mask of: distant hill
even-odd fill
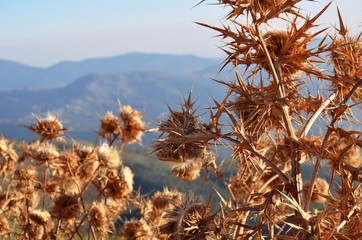
[[[10,61],[0,60],[0,91],[4,91],[24,89],[43,89],[64,86],[86,75],[104,73],[115,73],[126,72],[126,73],[146,71],[159,71],[174,74],[198,73],[209,74],[212,69],[217,73],[217,67],[220,61],[215,59],[211,59],[203,58],[191,55],[176,55],[156,54],[130,53],[111,57],[98,58],[75,62],[67,61],[56,64],[47,68],[42,68],[32,67]]]
[[[41,86],[44,84],[49,85],[44,78],[45,70],[40,68],[32,67],[18,63],[10,61],[0,60],[0,91],[16,89],[20,89],[27,88],[30,86]]]
[[[200,106],[199,112],[206,112],[211,100],[211,96],[217,99],[222,97],[226,89],[202,75],[198,74],[173,74],[161,72],[135,72],[131,73],[93,74],[85,76],[66,86],[52,89],[36,90],[21,90],[0,92],[0,133],[10,138],[23,138],[28,137],[28,131],[18,125],[29,124],[33,119],[31,115],[33,113],[44,116],[49,112],[55,115],[64,122],[65,127],[69,128],[70,134],[74,137],[81,136],[86,138],[95,133],[91,132],[99,127],[99,116],[103,116],[108,111],[118,112],[118,101],[125,105],[130,105],[134,108],[144,113],[145,121],[150,125],[154,124],[167,110],[167,104],[177,108],[183,93],[185,97],[192,88],[194,98],[199,100],[195,106]]]

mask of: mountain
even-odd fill
[[[25,138],[29,136],[28,130],[18,125],[27,125],[34,121],[32,113],[45,117],[48,112],[57,116],[70,131],[70,135],[74,137],[89,137],[99,126],[99,117],[104,115],[108,111],[118,112],[119,101],[124,105],[130,105],[134,108],[144,113],[144,120],[150,125],[155,124],[156,120],[161,118],[167,110],[167,104],[173,107],[178,107],[183,94],[186,98],[191,88],[193,95],[198,101],[195,105],[200,107],[199,112],[207,112],[207,108],[210,106],[211,96],[217,99],[222,97],[225,91],[220,85],[208,79],[204,75],[194,74],[173,74],[153,71],[149,72],[118,73],[110,74],[92,74],[83,77],[66,86],[52,89],[32,90],[21,90],[0,92],[0,110],[1,114],[0,125],[0,133],[9,138]]]
[[[203,58],[191,55],[176,55],[156,54],[131,53],[112,57],[90,59],[77,62],[65,61],[47,68],[42,68],[32,67],[17,63],[4,60],[0,61],[0,83],[1,81],[0,91],[6,91],[22,89],[39,89],[52,88],[64,86],[86,75],[105,73],[116,73],[125,72],[127,73],[145,71],[159,71],[174,74],[180,74],[200,72],[208,74],[210,69],[217,69],[220,60]]]
[[[29,66],[10,61],[0,60],[0,91],[15,89],[20,89],[27,88],[33,85],[36,86],[40,86],[45,83],[48,84],[45,79],[43,79],[45,71],[43,69]]]

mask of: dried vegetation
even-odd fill
[[[329,3],[313,17],[298,7],[302,0],[220,0],[216,3],[228,11],[222,27],[200,24],[217,31],[225,42],[224,51],[227,55],[223,67],[231,65],[235,74],[234,81],[215,80],[228,89],[223,100],[214,100],[207,117],[198,115],[191,94],[183,100],[180,110],[169,108],[169,117],[159,123],[160,136],[152,147],[158,159],[166,163],[175,176],[186,181],[193,181],[203,173],[214,176],[215,184],[223,184],[228,194],[221,195],[215,188],[208,201],[167,188],[146,198],[133,190],[133,174],[130,168],[123,165],[120,152],[124,143],[140,142],[145,127],[142,121],[142,114],[128,106],[120,107],[118,117],[110,112],[100,119],[99,135],[105,142],[97,146],[84,146],[74,142],[71,150],[61,150],[53,143],[61,138],[66,130],[57,118],[51,116],[41,119],[35,115],[36,124],[27,127],[40,135],[36,142],[24,145],[20,154],[15,151],[11,141],[0,137],[0,171],[3,187],[0,192],[0,236],[24,239],[65,239],[80,238],[104,239],[110,236],[128,240],[167,239],[362,239],[361,146],[360,123],[353,113],[360,110],[362,75],[362,44],[359,36],[351,36],[338,10],[339,25],[334,28],[334,34],[318,27],[318,18],[330,7]],[[232,153],[228,172],[216,158],[218,145],[229,146]],[[121,213],[130,207],[140,209],[139,219],[129,219],[118,229],[114,224]],[[323,178],[320,173],[322,164],[329,165],[330,178]],[[313,170],[310,177],[303,176],[301,170],[305,164]],[[283,23],[287,29],[273,29],[275,21]],[[211,206],[211,196],[218,196],[218,206]],[[316,85],[323,86],[317,93],[308,88]],[[89,199],[88,192],[91,187],[97,193]]]

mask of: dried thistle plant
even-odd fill
[[[360,37],[350,36],[338,10],[339,27],[335,36],[322,29],[316,30],[319,18],[331,5],[325,5],[315,16],[311,16],[298,6],[301,0],[287,0],[264,1],[260,0],[240,1],[219,0],[216,5],[226,6],[227,13],[221,27],[200,24],[216,31],[225,42],[223,49],[227,55],[222,68],[230,64],[235,70],[235,81],[215,80],[229,89],[223,99],[210,107],[209,125],[200,120],[193,108],[194,103],[189,99],[181,104],[181,111],[170,110],[168,119],[159,124],[161,135],[154,147],[154,151],[159,159],[184,169],[181,176],[177,168],[171,168],[172,172],[182,179],[193,180],[192,175],[199,175],[198,168],[204,167],[209,175],[208,166],[212,165],[216,178],[228,190],[229,196],[220,196],[221,212],[216,218],[214,228],[200,238],[223,239],[342,239],[357,239],[361,237],[358,226],[360,219],[361,190],[360,163],[361,133],[353,128],[359,124],[353,113],[354,107],[361,102],[361,57],[362,47]],[[231,147],[233,173],[229,177],[222,172],[216,161],[200,161],[206,153],[210,153],[211,145],[220,142]],[[173,238],[184,239],[179,226],[179,220],[171,220],[160,228],[161,232],[170,234]],[[320,178],[321,164],[325,159],[330,163],[331,179]],[[312,176],[308,180],[302,169],[303,164],[312,169]],[[328,89],[321,87],[317,93],[309,91],[316,86],[330,86]],[[317,209],[312,209],[310,202],[324,203]],[[274,28],[273,23],[285,24],[285,29]],[[186,239],[193,239],[201,236],[194,232]],[[333,72],[323,70],[329,63],[333,68]],[[171,209],[169,217],[178,215]]]
[[[108,111],[100,120],[100,129],[96,132],[102,140],[101,144],[85,145],[72,141],[68,149],[59,147],[55,140],[62,139],[66,129],[58,119],[50,115],[42,119],[34,115],[36,122],[27,128],[40,136],[35,142],[24,143],[17,154],[13,141],[0,137],[0,173],[2,184],[0,191],[0,236],[21,239],[100,239],[115,238],[144,240],[157,239],[360,239],[362,228],[361,155],[362,139],[353,112],[361,100],[362,70],[362,45],[359,37],[350,36],[338,10],[339,25],[335,35],[316,29],[319,17],[330,7],[329,3],[312,17],[298,6],[303,0],[218,0],[216,5],[226,6],[227,13],[222,28],[201,24],[218,32],[225,41],[224,51],[226,55],[223,67],[230,64],[235,72],[235,81],[215,81],[228,88],[222,101],[215,99],[208,114],[199,114],[191,95],[184,99],[179,110],[169,108],[169,116],[158,124],[160,135],[153,147],[154,154],[169,166],[172,173],[181,180],[192,181],[202,175],[217,186],[223,185],[223,193],[214,188],[206,204],[201,199],[167,188],[150,196],[142,196],[134,190],[134,175],[131,169],[123,164],[121,155],[124,144],[140,142],[143,134],[147,131],[140,112],[129,106],[120,106],[118,117]],[[216,158],[219,145],[228,146],[231,160],[228,168]],[[116,222],[124,211],[140,210],[139,219],[125,220],[119,228]],[[321,167],[323,160],[329,164],[330,176],[323,176]],[[275,22],[286,24],[286,29],[273,28]],[[317,93],[310,89],[315,85],[328,86],[328,89],[320,87]],[[330,64],[331,68],[323,71],[320,63]],[[311,177],[302,171],[302,167],[311,169]],[[215,197],[219,200],[215,207],[210,204]],[[317,40],[316,48],[310,44]]]
[[[49,114],[46,118],[40,119],[37,115],[33,114],[33,116],[36,120],[38,122],[34,125],[26,127],[32,131],[40,135],[41,137],[41,141],[45,140],[60,139],[63,134],[67,131],[67,129],[63,127],[62,123],[55,117]]]

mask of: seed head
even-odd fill
[[[112,112],[107,112],[105,116],[103,116],[105,117],[100,119],[100,130],[98,133],[99,136],[111,142],[112,138],[118,138],[121,133],[121,128],[119,120],[116,116],[114,116]]]
[[[1,136],[0,137],[0,156],[1,156],[6,159],[13,161],[15,161],[19,158],[18,157],[14,149],[13,148],[14,142],[11,141]]]
[[[38,179],[38,174],[34,167],[33,166],[29,166],[29,167],[23,169],[19,169],[15,171],[16,188],[21,192],[28,193],[35,192],[35,190],[39,182]]]
[[[80,204],[79,197],[76,195],[61,195],[54,200],[53,205],[50,212],[51,216],[55,218],[71,222],[77,218],[81,212],[82,209]]]
[[[173,239],[182,240],[191,239],[195,240],[200,239],[205,239],[211,229],[213,222],[214,215],[208,213],[208,207],[199,201],[195,201],[194,199],[190,197],[182,203],[178,205],[173,209],[167,212],[166,216],[164,217],[168,220],[166,224],[162,225],[159,229],[160,233],[168,235],[168,239]]]
[[[111,223],[111,219],[108,215],[108,206],[103,203],[96,202],[90,207],[88,216],[91,224],[95,227],[98,232],[100,232],[101,236],[105,236],[108,234]]]
[[[34,210],[30,213],[29,214],[29,218],[34,222],[39,225],[46,225],[51,219],[50,213],[46,211],[40,210]]]
[[[90,179],[94,174],[99,167],[100,166],[100,162],[98,161],[96,152],[95,148],[93,148],[88,146],[84,146],[78,147],[80,146],[74,145],[74,150],[79,157],[80,159],[80,164],[77,169],[76,174],[76,176],[80,179],[78,180],[85,181]]]
[[[49,163],[58,159],[59,155],[59,154],[58,150],[56,146],[52,144],[47,142],[42,142],[37,148],[33,148],[32,151],[32,158],[37,161],[42,162],[49,162]]]
[[[120,157],[118,151],[114,147],[110,147],[108,144],[104,143],[98,148],[97,149],[97,153],[99,161],[104,167],[112,169],[116,169],[120,166],[121,162]]]
[[[268,51],[272,58],[278,59],[280,66],[281,71],[284,76],[293,76],[299,73],[299,71],[306,65],[308,56],[304,53],[306,53],[307,43],[298,40],[291,42],[291,33],[287,31],[277,30],[268,31],[263,37],[264,37]],[[260,63],[261,67],[265,69],[268,73],[273,74],[269,64],[265,53],[260,45],[258,50],[257,48],[256,59]]]
[[[130,106],[126,105],[128,106],[120,107],[120,110],[119,110],[122,122],[123,123],[121,128],[122,134],[121,138],[123,142],[130,143],[136,142],[141,142],[141,137],[143,134],[145,130],[144,129],[144,123],[142,122],[142,118],[143,114],[133,109]]]
[[[343,38],[337,38],[333,39],[330,47],[331,53],[331,59],[334,69],[336,76],[335,78],[331,78],[331,83],[334,89],[338,90],[337,101],[342,101],[349,93],[352,89],[355,84],[362,78],[362,40],[346,36],[341,37]],[[362,98],[362,92],[361,88],[357,88],[351,98],[353,101],[360,102]]]
[[[27,128],[41,136],[41,141],[43,140],[60,139],[63,134],[67,131],[67,129],[63,127],[62,123],[55,117],[49,114],[46,118],[40,119],[37,115],[33,114],[33,116],[36,120],[37,122],[36,124],[32,126],[28,126]]]
[[[1,217],[0,215],[0,236],[2,236],[8,233],[9,233],[10,229],[10,227],[9,223],[7,219],[3,214]]]
[[[16,169],[16,161],[18,160],[18,156],[16,152],[14,151],[13,146],[13,142],[10,141],[0,136],[0,175],[4,178],[8,175],[12,174]]]
[[[322,203],[326,202],[327,199],[323,196],[321,195],[329,195],[329,185],[327,181],[325,179],[321,178],[317,178],[315,182],[311,199],[312,202]],[[305,196],[307,192],[310,187],[310,183],[308,182],[306,182],[303,187],[303,192]]]
[[[147,240],[152,238],[152,234],[149,227],[146,223],[146,222],[141,219],[142,220],[137,221],[133,220],[129,221],[126,221],[124,225],[120,231],[120,236],[121,234],[122,239],[129,240]]]
[[[143,217],[150,226],[155,227],[161,224],[161,225],[166,223],[164,217],[167,211],[172,209],[177,203],[181,203],[184,198],[183,194],[175,190],[169,192],[168,188],[164,188],[162,192],[159,191],[155,193],[151,199],[146,200],[141,209],[141,213]]]
[[[186,181],[192,181],[199,177],[200,175],[200,171],[202,167],[202,163],[200,160],[196,159],[193,161],[194,160],[189,160],[182,162],[170,162],[171,170],[174,175],[179,178]]]
[[[357,168],[361,165],[362,161],[362,159],[359,147],[354,144],[353,142],[353,138],[349,139],[341,138],[336,135],[332,135],[331,139],[331,146],[327,149],[329,150],[329,154],[327,154],[327,159],[328,157],[331,161],[331,165],[332,169],[337,168],[338,170],[338,166],[340,162],[342,162],[351,166]]]
[[[72,173],[75,173],[77,168],[80,164],[81,159],[80,158],[78,154],[74,151],[62,151],[60,155],[59,156],[59,166],[57,169],[59,176],[69,177],[72,176]]]
[[[121,202],[127,199],[129,194],[132,192],[133,188],[133,174],[129,168],[125,167],[123,171],[117,176],[113,176],[109,177],[106,181],[102,182],[101,183],[101,188],[104,188],[104,192],[105,196],[109,197],[116,201],[121,201]],[[105,184],[104,186],[102,185]]]

